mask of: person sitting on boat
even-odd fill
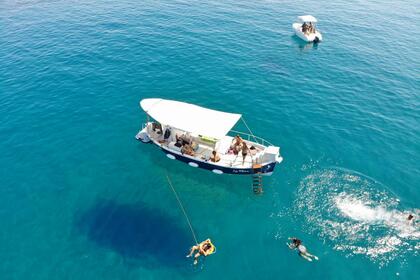
[[[193,156],[195,155],[194,151],[191,145],[187,144],[184,144],[181,149],[181,153],[184,154],[188,155]]]
[[[179,137],[182,142],[183,145],[187,144],[191,144],[192,140],[190,136],[186,134],[184,134]]]
[[[154,122],[152,124],[152,130],[156,133],[160,135],[161,133],[162,135],[162,125],[160,123]]]
[[[243,142],[242,145],[241,151],[242,153],[243,161],[242,165],[244,165],[245,159],[248,153],[248,149],[249,149],[245,142]]]
[[[185,154],[192,156],[195,156],[195,154],[194,150],[191,145],[187,145],[187,148]]]
[[[168,126],[165,130],[164,135],[163,133],[164,137],[164,140],[165,142],[168,141],[169,138],[171,134],[171,128],[169,127]]]
[[[192,140],[191,137],[185,134],[183,134],[180,136],[179,137],[177,133],[176,136],[176,142],[175,146],[180,147],[185,146],[183,145],[188,145],[192,144]]]
[[[302,25],[302,32],[306,34],[308,31],[309,27],[307,23],[305,21]]]
[[[191,149],[188,144],[184,144],[181,148],[181,153],[183,154],[187,154],[189,153]]]
[[[309,24],[309,30],[308,28],[309,32],[310,33],[314,33],[315,31],[314,25],[313,25],[311,21]]]
[[[293,241],[289,244],[287,244],[290,249],[297,249],[298,251],[299,256],[300,256],[306,259],[307,260],[312,262],[313,259],[318,260],[318,257],[309,253],[306,248],[302,243],[302,241],[295,237],[291,238],[288,239]]]
[[[217,150],[213,150],[212,152],[212,156],[210,157],[210,161],[215,162],[216,162],[220,161],[220,157],[216,151]]]
[[[215,251],[215,247],[212,243],[210,239],[207,239],[199,244],[192,247],[189,254],[186,256],[187,258],[192,256],[196,250],[197,252],[194,256],[194,264],[195,266],[198,262],[198,258],[201,256],[205,256],[205,257],[214,253]]]
[[[181,148],[183,146],[183,142],[181,138],[182,137],[177,136],[179,135],[177,134],[174,136],[176,137],[176,141],[175,146],[179,148]]]
[[[250,150],[250,152],[251,156],[255,156],[256,155],[258,151],[254,145],[252,145],[249,150]]]

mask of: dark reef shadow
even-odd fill
[[[88,237],[87,238],[102,247],[108,248],[118,253],[126,259],[140,259],[147,260],[146,264],[158,267],[162,265],[169,266],[174,266],[185,265],[186,260],[185,256],[189,248],[192,244],[192,238],[187,228],[183,228],[183,223],[175,220],[158,209],[154,209],[140,205],[127,205],[121,204],[111,201],[100,201],[75,219],[75,225],[77,230]]]

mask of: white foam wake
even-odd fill
[[[408,211],[390,210],[385,207],[380,205],[375,207],[369,206],[375,202],[371,201],[364,201],[353,197],[346,193],[342,193],[334,198],[335,205],[344,215],[353,220],[373,224],[382,225],[390,228],[396,230],[398,236],[405,238],[412,238],[416,239],[420,238],[420,231],[416,225],[417,224],[410,224],[407,219],[408,215],[418,211],[415,208],[412,212]],[[419,213],[414,213],[417,218]]]
[[[382,265],[407,253],[419,254],[418,250],[420,246],[420,209],[403,209],[398,199],[388,192],[385,187],[374,180],[355,172],[339,169],[328,169],[314,172],[300,182],[294,209],[295,214],[306,218],[303,226],[323,239],[332,243],[333,248],[344,252],[348,255],[362,254]],[[419,221],[411,226],[406,219],[411,212]]]

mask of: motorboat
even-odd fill
[[[303,15],[298,17],[297,16],[298,22],[292,24],[293,30],[294,30],[296,35],[301,39],[307,42],[312,42],[317,43],[322,41],[322,34],[316,28],[317,19],[314,17],[310,15]]]
[[[277,163],[281,163],[283,159],[280,155],[280,148],[259,137],[255,136],[252,132],[247,133],[231,130],[241,118],[244,122],[245,126],[249,128],[240,114],[231,113],[214,110],[183,102],[158,98],[141,99],[140,106],[147,116],[146,122],[142,125],[142,129],[137,133],[136,138],[144,143],[151,143],[159,147],[169,159],[183,162],[192,167],[205,169],[217,174],[252,174],[271,175]]]

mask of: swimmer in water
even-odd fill
[[[414,216],[411,214],[409,214],[407,218],[408,223],[409,225],[413,225],[414,223]]]
[[[302,243],[302,241],[294,237],[288,239],[292,241],[290,244],[287,244],[290,249],[297,249],[300,256],[311,262],[314,260],[312,259],[318,260],[318,257],[309,253],[306,248]]]
[[[187,258],[192,256],[196,250],[197,252],[194,256],[194,264],[195,266],[198,262],[198,258],[201,256],[205,256],[205,257],[214,253],[215,252],[215,248],[210,239],[207,239],[199,244],[192,247],[189,254],[186,256]]]

